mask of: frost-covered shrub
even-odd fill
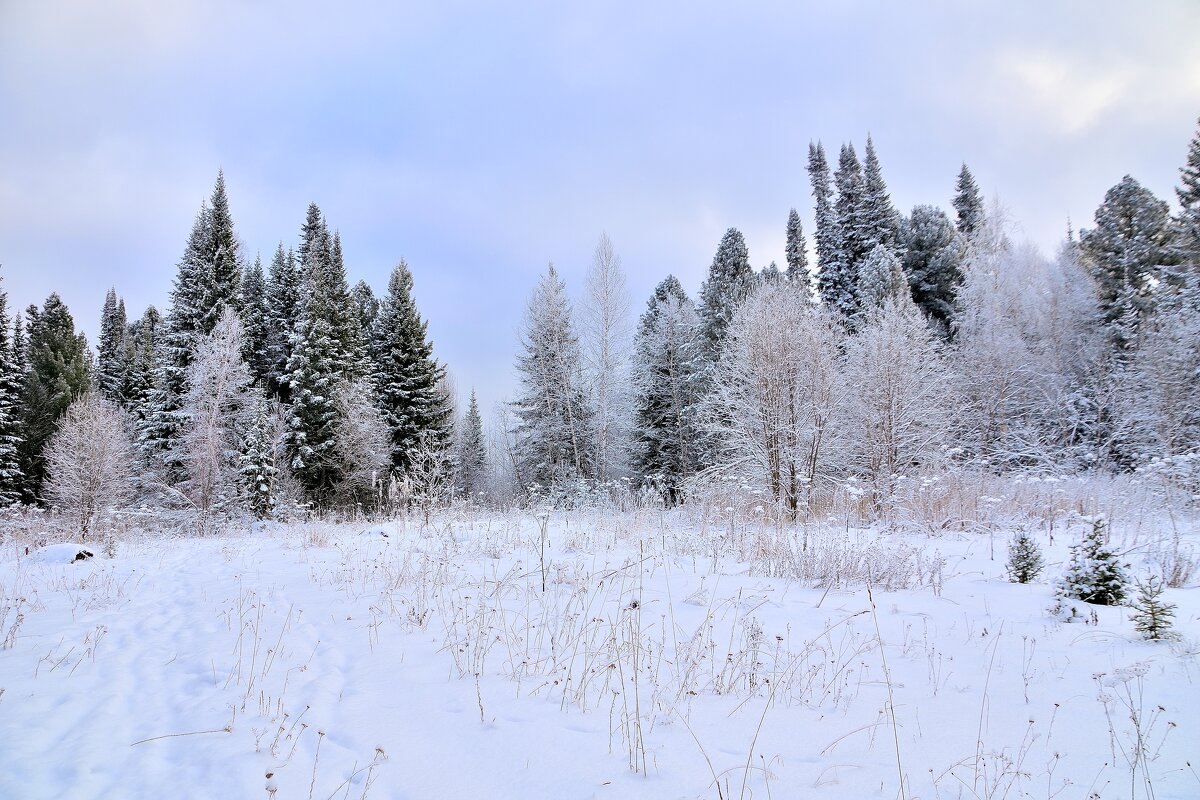
[[[1084,535],[1080,543],[1071,547],[1071,559],[1066,572],[1059,582],[1058,594],[1061,599],[1072,599],[1099,605],[1119,605],[1125,598],[1129,581],[1125,566],[1107,544],[1107,520],[1101,515],[1091,520],[1091,527]]]
[[[1008,553],[1007,570],[1010,581],[1024,584],[1034,581],[1042,570],[1044,562],[1039,548],[1036,542],[1027,530],[1022,530],[1017,533],[1009,544]]]

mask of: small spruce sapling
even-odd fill
[[[1009,544],[1008,553],[1007,570],[1010,581],[1024,584],[1032,582],[1041,573],[1044,563],[1041,552],[1036,542],[1028,531],[1020,530]]]
[[[1128,580],[1124,565],[1107,545],[1107,521],[1102,515],[1091,519],[1091,528],[1084,535],[1080,543],[1071,547],[1071,561],[1058,586],[1058,595],[1061,600],[1072,599],[1098,605],[1118,605],[1125,599]]]
[[[1131,603],[1134,611],[1130,618],[1134,621],[1135,630],[1148,640],[1166,640],[1176,638],[1177,634],[1172,629],[1171,625],[1176,605],[1165,602],[1161,597],[1165,589],[1162,579],[1151,574],[1145,582],[1137,581],[1138,597]]]

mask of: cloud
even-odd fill
[[[1073,55],[1017,49],[1001,51],[996,60],[996,79],[1008,103],[1019,111],[1030,112],[1043,122],[1048,131],[1067,137],[1078,136],[1092,129],[1108,114],[1127,102],[1137,82],[1137,71],[1130,65],[1102,67]]]

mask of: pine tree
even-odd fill
[[[723,236],[709,270],[708,276],[701,289],[699,313],[710,359],[715,360],[719,355],[728,325],[737,307],[754,288],[754,274],[749,262],[748,251],[742,234],[736,228],[730,228]]]
[[[285,402],[290,399],[291,394],[286,375],[288,362],[292,352],[292,332],[298,318],[303,281],[302,272],[293,253],[285,250],[281,242],[273,256],[267,288],[266,314],[268,377],[269,390]]]
[[[905,228],[903,266],[910,285],[914,302],[944,331],[949,331],[955,313],[957,294],[963,279],[962,263],[963,251],[954,227],[949,218],[942,210],[929,205],[919,205],[914,208]]]
[[[76,333],[72,315],[57,294],[50,294],[40,310],[32,308],[28,331],[28,370],[25,374],[22,401],[23,415],[22,424],[21,470],[25,478],[23,499],[28,503],[40,500],[45,474],[44,447],[52,435],[57,421],[74,400],[86,393],[90,386],[90,373],[86,341],[83,335]]]
[[[1007,570],[1010,581],[1025,584],[1029,583],[1036,579],[1043,567],[1044,562],[1038,545],[1028,531],[1022,529],[1014,536],[1009,545],[1008,552]]]
[[[860,313],[864,314],[880,309],[889,301],[896,302],[907,301],[909,296],[909,285],[900,260],[892,249],[882,244],[877,244],[864,261],[859,270],[858,289]]]
[[[776,263],[773,260],[768,266],[763,268],[757,275],[757,285],[778,285],[782,283],[784,279],[784,274],[779,269]]]
[[[253,421],[245,437],[239,459],[240,467],[239,474],[242,482],[245,501],[248,508],[260,519],[268,518],[272,514],[277,503],[274,490],[275,481],[278,473],[273,445],[269,431],[269,416],[267,404],[260,401],[254,415]]]
[[[1118,605],[1125,599],[1128,580],[1125,567],[1107,544],[1107,521],[1102,517],[1096,517],[1080,543],[1072,546],[1070,563],[1058,586],[1058,595],[1064,599],[1074,599],[1098,605]]]
[[[457,449],[457,487],[466,498],[477,497],[487,489],[488,481],[488,459],[482,421],[474,389],[472,390],[467,411],[464,416]]]
[[[809,150],[808,170],[812,184],[815,203],[815,236],[817,260],[817,285],[822,302],[828,307],[845,315],[854,311],[852,278],[847,274],[848,266],[845,259],[842,244],[842,233],[838,215],[833,203],[834,197],[829,168],[823,147],[819,143],[815,146],[810,143]]]
[[[445,370],[432,357],[432,345],[427,338],[427,323],[421,319],[412,295],[413,279],[407,264],[402,260],[391,272],[387,295],[381,304],[373,347],[374,362],[373,377],[376,388],[376,400],[391,433],[391,464],[394,469],[404,473],[410,466],[412,452],[424,438],[425,445],[444,451],[448,450],[452,422],[448,396],[439,385]]]
[[[695,472],[698,441],[695,410],[699,399],[698,378],[704,349],[699,320],[692,302],[675,276],[669,276],[656,287],[641,318],[635,342],[635,444],[639,471],[644,479],[657,486],[672,505],[681,498],[683,483]]]
[[[851,278],[856,278],[857,267],[874,246],[875,232],[869,217],[864,173],[853,144],[844,144],[840,150],[838,168],[833,176],[837,192],[835,206],[841,234],[842,257]],[[849,280],[848,284],[853,291],[854,280]]]
[[[242,278],[239,304],[243,330],[243,357],[255,381],[259,386],[267,387],[270,373],[270,357],[268,349],[270,325],[266,280],[263,271],[260,258],[256,257],[255,261],[245,272]]]
[[[1169,640],[1178,638],[1178,634],[1171,628],[1176,606],[1165,602],[1162,598],[1165,588],[1160,577],[1151,575],[1146,581],[1137,581],[1138,597],[1132,602],[1133,612],[1130,616],[1136,630],[1149,640]]]
[[[788,282],[799,288],[805,298],[809,295],[811,284],[807,261],[806,242],[800,217],[795,208],[789,211],[786,233],[785,258],[787,264],[786,275]]]
[[[1179,217],[1179,249],[1184,263],[1189,265],[1193,274],[1193,281],[1200,282],[1200,122],[1198,122],[1197,132],[1189,144],[1185,166],[1180,169],[1181,177],[1181,185],[1175,189],[1181,209]]]
[[[338,359],[343,375],[351,381],[366,376],[371,370],[366,333],[362,327],[360,306],[350,291],[343,256],[340,234],[335,231],[330,246],[328,268],[325,280],[327,294],[331,302],[331,325],[338,347]]]
[[[1142,320],[1154,311],[1157,294],[1162,293],[1176,256],[1167,205],[1128,175],[1106,193],[1104,201],[1095,214],[1096,228],[1081,233],[1082,248],[1098,285],[1100,308],[1113,345],[1119,353],[1133,345]]]
[[[592,421],[583,386],[582,357],[565,286],[551,263],[529,300],[520,336],[521,351],[516,363],[520,384],[519,394],[513,405],[516,421],[515,472],[520,488],[560,489],[571,482],[593,476],[593,466],[588,459],[591,451]]]
[[[107,293],[101,316],[99,339],[97,349],[96,387],[109,399],[124,405],[124,399],[121,392],[124,381],[124,373],[127,368],[125,360],[126,352],[127,319],[123,300],[119,300],[113,287]]]
[[[20,488],[24,478],[20,466],[20,448],[22,441],[20,426],[21,407],[19,401],[23,377],[19,371],[18,360],[14,351],[14,336],[10,335],[7,305],[8,298],[0,275],[0,509],[21,501]]]
[[[152,412],[155,393],[156,357],[158,338],[161,331],[162,316],[152,304],[148,307],[141,318],[130,325],[127,335],[127,366],[121,393],[126,401],[126,409],[133,414],[136,430],[142,430]]]
[[[956,192],[953,205],[957,213],[957,231],[969,240],[982,223],[984,214],[984,205],[976,181],[964,162],[956,182]]]
[[[370,286],[365,281],[359,280],[352,289],[351,293],[358,313],[359,323],[364,339],[370,347],[381,305],[380,301],[375,296]]]
[[[892,204],[882,173],[881,166],[873,144],[872,137],[868,136],[864,160],[861,202],[858,218],[863,230],[864,244],[868,255],[877,244],[892,250],[900,250],[900,218]]]

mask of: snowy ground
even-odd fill
[[[878,533],[830,523],[786,530],[751,520],[704,524],[695,513],[666,514],[555,514],[545,527],[531,514],[409,520],[370,527],[307,525],[264,529],[216,538],[138,538],[76,563],[72,547],[38,551],[10,538],[0,560],[0,796],[4,798],[724,798],[986,798],[1200,798],[1200,590],[1169,589],[1183,642],[1150,644],[1136,638],[1126,608],[1097,608],[1097,624],[1063,624],[1051,617],[1052,586],[1082,523],[1037,530],[1050,564],[1041,584],[1013,585],[1002,577],[1007,533]],[[1169,522],[1116,520],[1112,533],[1139,571]],[[860,575],[868,569],[875,579],[870,594]]]

